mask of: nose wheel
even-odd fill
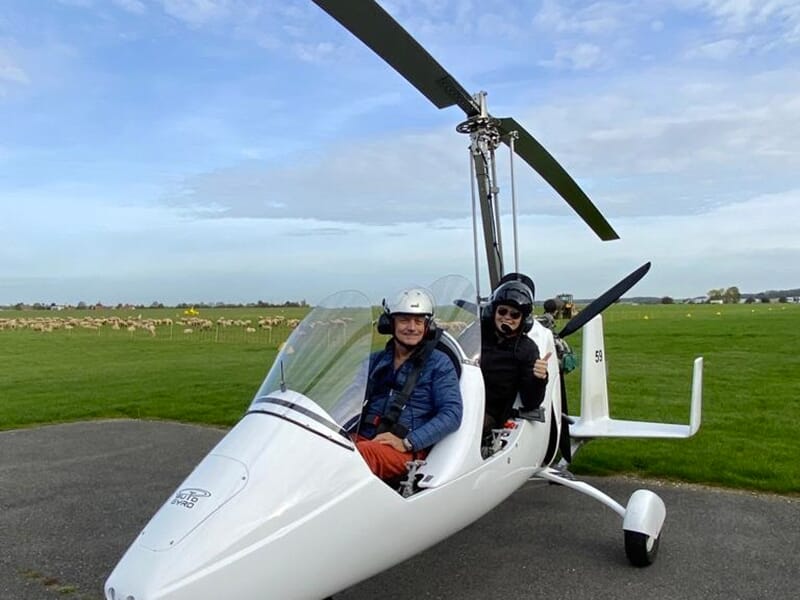
[[[660,534],[654,537],[641,532],[624,530],[624,543],[626,555],[631,564],[638,567],[646,567],[653,563],[656,557],[660,541]]]

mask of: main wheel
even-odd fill
[[[624,542],[626,555],[632,565],[639,567],[646,567],[653,563],[656,557],[660,540],[660,535],[656,537],[648,536],[646,533],[624,530]]]

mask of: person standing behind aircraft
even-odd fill
[[[385,311],[378,323],[378,332],[392,335],[384,350],[374,353],[370,358],[364,415],[356,439],[356,446],[374,473],[382,479],[392,479],[407,472],[406,462],[425,457],[430,447],[460,426],[463,409],[458,377],[454,365],[445,354],[434,347],[436,342],[433,299],[425,290],[411,289],[403,292],[391,306],[384,305]]]
[[[552,331],[555,347],[561,373],[568,373],[575,369],[577,365],[577,361],[571,348],[567,342],[556,333],[556,321],[555,316],[558,309],[558,304],[556,299],[549,299],[544,302],[544,314],[535,318],[538,322]]]
[[[547,366],[550,353],[540,358],[539,348],[534,341],[526,335],[533,325],[533,300],[532,281],[528,284],[520,277],[502,282],[493,293],[490,302],[481,319],[482,333],[482,344],[480,364],[483,375],[486,394],[486,406],[484,422],[484,436],[490,435],[492,429],[500,428],[511,415],[515,399],[519,393],[524,411],[531,411],[539,407],[543,401],[548,377]]]
[[[536,318],[538,322],[555,333],[556,319],[556,313],[558,310],[558,305],[555,299],[549,299],[544,301],[543,307],[544,313]]]

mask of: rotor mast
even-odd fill
[[[499,200],[499,189],[497,182],[495,152],[502,140],[502,134],[500,128],[501,121],[489,115],[486,106],[486,92],[482,91],[472,96],[479,109],[478,113],[471,116],[456,127],[457,132],[470,135],[470,144],[469,149],[474,168],[483,228],[485,249],[491,290],[496,288],[504,272]]]

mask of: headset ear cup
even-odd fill
[[[525,316],[522,322],[522,332],[526,334],[533,328],[534,320],[533,314],[532,313],[526,316]]]
[[[378,319],[377,326],[377,330],[379,334],[386,335],[391,335],[393,332],[393,325],[391,317],[387,312],[382,312]]]
[[[491,320],[493,317],[493,311],[491,303],[485,303],[481,308],[481,320]]]
[[[426,324],[426,328],[425,339],[433,339],[436,333],[437,329],[437,325],[435,319],[432,317],[428,317]]]

